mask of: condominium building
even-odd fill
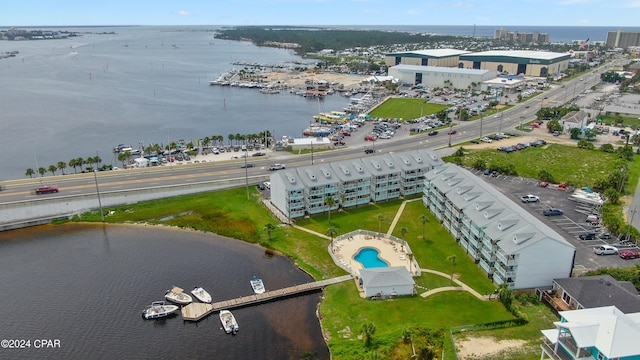
[[[635,46],[640,46],[640,32],[626,32],[622,30],[615,31],[611,31],[607,33],[607,38],[605,43],[607,47],[616,48],[620,48],[624,49]]]
[[[542,330],[543,338],[541,359],[596,360],[636,360],[640,358],[640,312],[625,314],[614,306],[602,307],[558,312],[562,320],[554,323],[555,329]]]
[[[372,202],[384,201],[421,193],[426,173],[444,162],[431,150],[416,150],[411,151],[368,156],[359,159],[338,161],[277,171],[271,175],[271,203],[288,218],[292,219],[338,209],[367,205]],[[333,202],[327,202],[326,198],[332,198]]]
[[[559,234],[492,186],[465,169],[452,164],[445,164],[426,174],[423,192],[423,203],[435,216],[465,250],[496,284],[507,284],[514,289],[530,289],[538,287],[551,287],[554,278],[567,277],[571,274],[575,249]]]

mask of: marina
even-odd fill
[[[210,304],[204,303],[192,303],[186,306],[181,309],[183,320],[190,321],[198,321],[214,312],[229,309],[252,305],[270,301],[298,294],[316,290],[328,285],[339,283],[353,279],[352,275],[345,275],[339,277],[288,287],[277,290],[265,292],[261,294],[250,295],[224,301],[216,302]]]

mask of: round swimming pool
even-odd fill
[[[379,257],[379,250],[374,248],[364,247],[359,250],[359,251],[354,257],[355,260],[362,264],[364,268],[372,268],[389,267],[388,263]]]

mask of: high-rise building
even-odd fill
[[[640,46],[640,33],[636,32],[625,32],[621,30],[607,32],[606,47],[621,48],[625,49],[632,46]]]

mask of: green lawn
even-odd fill
[[[563,181],[578,187],[593,186],[597,179],[603,178],[616,169],[620,169],[623,161],[614,153],[607,153],[597,150],[580,149],[575,146],[552,144],[544,147],[530,148],[510,153],[505,153],[492,150],[470,151],[462,157],[462,165],[472,167],[478,159],[483,159],[489,168],[498,167],[504,167],[510,164],[514,165],[518,175],[536,179],[541,170],[545,170],[553,175],[557,182]],[[445,161],[453,161],[453,156],[445,157]],[[632,168],[636,161],[629,164]]]
[[[370,114],[372,118],[399,118],[405,120],[409,120],[436,113],[441,110],[448,108],[448,105],[436,104],[428,103],[428,99],[402,98],[389,98],[373,110]]]

